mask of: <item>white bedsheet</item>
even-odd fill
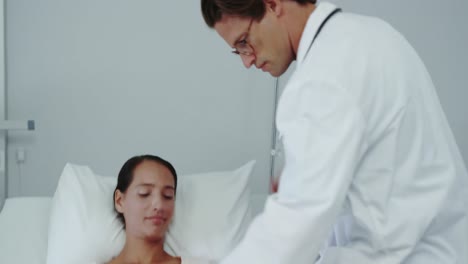
[[[47,238],[50,206],[51,197],[19,197],[17,198],[10,198],[5,201],[4,207],[0,213],[0,263],[23,264],[44,264],[46,260],[47,244]]]

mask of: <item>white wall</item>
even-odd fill
[[[157,153],[172,160],[181,173],[194,172],[211,169],[229,169],[251,158],[257,158],[260,163],[253,182],[255,193],[265,193],[269,168],[268,159],[274,80],[254,70],[246,71],[218,36],[204,25],[199,9],[199,1],[160,1],[84,0],[78,1],[40,0],[7,0],[6,8],[8,116],[12,119],[36,119],[38,129],[32,133],[9,133],[8,167],[10,195],[48,195],[52,193],[61,169],[66,161],[88,164],[103,174],[115,175],[125,159],[134,154],[148,152]],[[406,36],[425,62],[437,88],[442,103],[466,163],[468,164],[468,121],[464,99],[468,97],[468,51],[468,31],[465,27],[468,23],[468,18],[464,13],[468,8],[468,0],[437,1],[433,0],[392,1],[350,0],[335,0],[344,10],[383,18]],[[26,162],[19,167],[13,156],[18,148],[26,149]],[[289,74],[280,78],[280,86],[284,87]],[[20,173],[23,184],[19,185]],[[280,159],[276,171],[281,167]]]
[[[135,154],[152,153],[172,161],[180,174],[206,171],[234,169],[252,158],[258,161],[252,184],[256,193],[267,193],[268,182],[274,79],[256,71],[246,71],[224,42],[204,24],[198,1],[162,1],[84,0],[76,1],[42,0],[6,0],[7,87],[8,91],[8,114],[10,119],[35,119],[36,132],[10,132],[8,157],[9,189],[10,196],[23,195],[52,195],[62,168],[68,161],[88,165],[101,174],[116,175],[125,160]],[[26,162],[17,165],[14,154],[22,147],[26,152]]]
[[[4,1],[0,0],[0,120],[5,119],[6,115],[5,97],[6,93],[5,86],[5,56],[4,49],[5,51],[4,42]],[[6,131],[0,131],[0,209],[3,205],[3,201],[7,195],[6,188],[2,187],[7,183],[6,174],[5,156],[6,142]]]

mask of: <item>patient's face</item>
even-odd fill
[[[153,240],[158,240],[163,238],[172,219],[175,200],[174,179],[170,171],[165,167],[154,161],[144,161],[135,168],[133,176],[133,180],[126,192],[122,194],[121,205],[121,209],[125,219],[127,236],[132,235],[141,238]]]

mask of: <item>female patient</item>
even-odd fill
[[[163,248],[165,235],[173,216],[177,185],[177,175],[173,166],[168,162],[156,156],[148,155],[132,157],[124,164],[119,173],[117,185],[114,194],[114,207],[123,223],[126,231],[126,241],[123,249],[118,256],[111,260],[109,264],[149,263],[168,264],[205,264],[209,262],[198,259],[197,260],[171,256]]]

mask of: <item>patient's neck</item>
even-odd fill
[[[127,236],[125,245],[123,249],[118,257],[120,259],[125,263],[137,263],[141,264],[150,263],[155,263],[172,258],[172,257],[164,251],[164,238],[156,241],[150,241],[143,239],[135,237]]]

